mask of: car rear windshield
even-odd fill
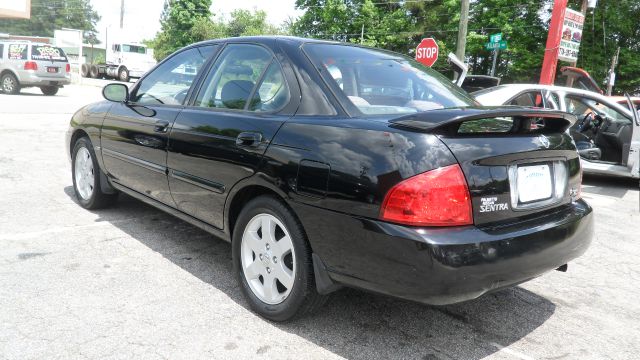
[[[304,49],[314,64],[328,81],[333,82],[362,113],[378,115],[385,114],[400,114],[446,108],[476,106],[477,102],[465,92],[439,73],[412,60],[393,53],[365,48],[335,44],[311,44],[305,44]]]
[[[53,61],[66,62],[67,60],[66,54],[64,52],[61,48],[44,45],[32,45],[32,52],[31,59],[35,61],[46,60]]]

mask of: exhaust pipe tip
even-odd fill
[[[564,264],[554,270],[562,272],[567,272],[568,266],[568,264]]]

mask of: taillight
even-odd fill
[[[71,70],[70,64],[68,62],[66,65],[66,73],[69,73]]]
[[[423,173],[412,177],[394,186],[387,194],[381,207],[380,218],[387,221],[415,226],[450,226],[469,225],[473,224],[472,206],[468,187],[460,166],[456,164]]]
[[[24,70],[38,70],[38,67],[36,62],[32,61],[26,61],[24,64]]]

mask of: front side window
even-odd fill
[[[264,112],[276,111],[288,103],[289,97],[289,91],[280,66],[271,53],[261,46],[246,44],[232,44],[225,48],[216,64],[209,73],[197,97],[195,105],[200,107],[230,109]]]
[[[617,110],[605,104],[589,98],[567,96],[567,112],[574,114],[579,118],[582,118],[586,115],[591,112],[614,121],[625,122],[630,123],[631,121],[629,118]]]
[[[315,65],[329,81],[333,81],[355,107],[365,114],[399,114],[446,108],[474,106],[479,104],[465,92],[439,73],[412,60],[393,53],[371,49],[333,44],[310,44],[304,46],[305,51]]]
[[[163,63],[142,80],[136,92],[132,97],[132,101],[142,104],[154,104],[181,105],[184,101],[189,90],[194,80],[203,66],[213,53],[218,45],[208,45],[189,49],[175,55]]]

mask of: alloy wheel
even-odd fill
[[[95,181],[95,175],[92,158],[89,150],[85,147],[81,147],[76,154],[74,166],[76,186],[78,193],[83,200],[87,200],[90,199],[93,193]]]
[[[281,221],[271,214],[262,213],[257,215],[250,220],[243,233],[241,247],[241,263],[244,276],[253,294],[264,303],[272,305],[279,304],[286,300],[294,285],[296,269],[296,257],[292,241],[288,231]]]
[[[2,86],[5,93],[12,93],[16,85],[14,81],[10,76],[6,76],[3,80]]]

